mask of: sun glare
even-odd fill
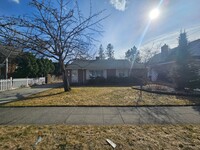
[[[150,19],[153,20],[157,18],[158,18],[158,17],[160,13],[159,9],[156,8],[152,10],[151,11],[149,15]]]

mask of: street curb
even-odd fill
[[[139,107],[137,108],[142,107],[147,107],[151,108],[158,107],[195,107],[200,106],[200,104],[198,105],[137,105],[139,106],[133,105],[114,105],[110,106],[106,105],[69,105],[71,106],[67,105],[69,106],[65,105],[53,105],[47,106],[49,105],[32,106],[0,106],[0,108],[35,108],[33,107],[37,108],[38,106],[38,108],[42,107],[40,108],[45,107],[67,107],[65,108],[70,107],[94,107],[94,108],[97,107],[111,107],[109,108],[116,107],[132,107],[134,108]]]

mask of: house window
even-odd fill
[[[118,76],[121,77],[127,77],[126,71],[124,70],[118,70]]]
[[[125,77],[125,73],[123,72],[119,72],[119,77]]]
[[[103,70],[89,70],[89,74],[90,78],[103,77]]]

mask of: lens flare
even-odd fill
[[[149,15],[150,19],[153,20],[157,18],[158,18],[158,17],[160,13],[159,9],[156,8],[152,10]]]

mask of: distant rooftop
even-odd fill
[[[21,51],[13,48],[14,47],[8,46],[4,46],[0,45],[0,65],[1,63],[0,67],[4,66],[3,65],[2,63],[5,63],[6,58],[10,58],[8,59],[9,61],[15,58]]]
[[[167,53],[163,54],[162,52],[153,56],[150,60],[150,64],[163,63],[163,62],[174,61],[175,59],[178,48],[179,47],[176,47],[172,49],[169,49]],[[191,42],[190,41],[188,45],[189,49],[188,49],[190,54],[191,54],[192,57],[199,57],[200,59],[200,39],[196,40]]]
[[[21,51],[16,49],[11,46],[6,46],[0,45],[0,57],[6,58],[7,57],[13,58],[17,56]]]

